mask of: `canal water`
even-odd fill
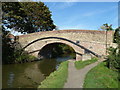
[[[2,88],[37,88],[38,84],[39,86],[40,84],[46,77],[50,75],[50,73],[58,69],[59,66],[61,62],[65,61],[73,57],[66,56],[62,56],[64,57],[59,57],[55,59],[46,59],[38,61],[26,63],[20,64],[15,64],[3,65],[2,70]]]

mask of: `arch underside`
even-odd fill
[[[50,40],[44,40],[35,42],[26,48],[25,47],[26,52],[27,50],[29,54],[30,52],[30,54],[35,56],[38,57],[40,57],[38,55],[40,50],[44,47],[49,44],[58,43],[66,44],[67,45],[71,47],[72,47],[76,54],[76,60],[81,60],[82,59],[82,55],[86,54],[85,53],[85,49],[82,48],[77,46],[77,45],[74,44],[63,40],[58,40],[56,39],[52,40],[54,39]]]
[[[66,55],[64,56],[68,55],[67,56],[73,54],[74,55],[75,54],[75,50],[70,46],[64,43],[58,42],[53,42],[55,43],[50,43],[43,46],[40,50],[38,54],[39,59],[46,59],[60,57],[63,55]],[[65,50],[65,48],[66,48],[66,49]],[[76,56],[75,55],[75,57],[76,57]]]

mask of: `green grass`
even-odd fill
[[[91,60],[81,61],[76,61],[75,63],[75,67],[78,69],[84,68],[85,66],[95,62],[99,59],[95,58],[92,58]]]
[[[42,84],[37,87],[39,88],[63,88],[64,87],[64,83],[67,81],[68,73],[68,61],[64,61],[66,62],[61,63],[57,71],[55,71],[48,76],[43,82],[40,83]]]
[[[86,76],[84,83],[84,88],[118,88],[118,73],[109,69],[105,66],[106,64],[106,62],[103,62],[101,63],[89,71],[87,75]]]

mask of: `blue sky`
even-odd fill
[[[118,26],[118,2],[44,2],[49,8],[52,13],[52,18],[54,22],[55,26],[56,24],[60,30],[65,29],[82,29],[93,30],[97,30],[101,27],[100,26],[106,23],[114,25],[113,26],[113,28],[117,28]]]
[[[51,12],[54,23],[60,30],[69,29],[78,29],[95,30],[99,30],[100,26],[101,26],[106,23],[110,24],[108,25],[112,24],[112,26],[114,29],[118,27],[118,0],[97,0],[97,2],[94,1],[96,0],[40,0],[45,3]],[[22,34],[15,31],[14,31],[11,33],[15,35],[19,35]],[[32,0],[35,1],[41,1],[39,0]],[[91,2],[88,2],[89,1]]]

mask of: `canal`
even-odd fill
[[[40,84],[46,77],[50,75],[50,73],[58,69],[59,66],[61,62],[65,61],[72,58],[73,57],[67,56],[61,56],[63,57],[59,57],[54,59],[45,59],[33,62],[26,63],[20,64],[15,64],[3,65],[2,68],[2,88],[37,88],[38,84],[39,86]]]

